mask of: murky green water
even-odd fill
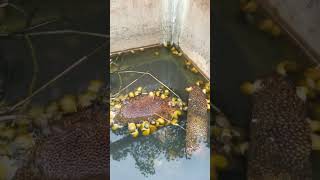
[[[309,60],[300,49],[296,47],[284,36],[280,38],[273,38],[263,32],[259,31],[255,25],[248,24],[240,12],[240,1],[228,0],[216,2],[212,9],[214,16],[214,36],[215,38],[213,42],[214,50],[213,56],[215,60],[213,68],[214,75],[213,79],[215,84],[214,87],[215,103],[230,119],[234,125],[248,129],[248,125],[251,113],[250,108],[249,98],[241,93],[239,89],[240,85],[245,81],[252,81],[260,77],[268,74],[275,70],[276,65],[283,60],[290,60],[304,64],[311,64]],[[246,179],[245,173],[246,169],[245,158],[242,163],[238,168],[231,171],[226,171],[221,174],[221,179]],[[313,165],[314,179],[319,179],[320,175],[317,170],[320,162],[319,153],[313,153],[312,157]]]
[[[33,91],[39,88],[63,71],[82,57],[88,54],[99,45],[106,42],[106,38],[100,38],[83,35],[67,34],[49,34],[30,37],[37,61],[37,68],[33,67],[31,52],[26,40],[23,36],[1,36],[0,72],[1,90],[4,89],[4,93],[0,95],[0,100],[4,102],[6,106],[10,107],[30,95],[29,89],[33,76],[33,72],[37,71]],[[10,6],[0,8],[0,34],[5,33],[22,32],[30,27],[34,28],[29,32],[43,32],[70,29],[105,34],[106,30],[105,22],[107,17],[104,2],[70,1],[66,2],[52,1],[41,1],[37,0],[28,2],[17,0],[8,2],[22,9],[27,13],[34,13],[33,17],[30,21],[30,26],[26,27],[26,19],[20,11]],[[90,80],[98,79],[104,83],[106,82],[106,70],[105,61],[107,54],[102,50],[74,68],[35,96],[31,100],[30,106],[36,106],[45,107],[51,101],[57,101],[65,95],[70,94],[76,96],[80,93],[86,91]],[[22,132],[18,123],[6,123],[1,122],[0,145],[2,150],[9,147],[10,151],[0,155],[0,179],[8,179],[14,175],[16,169],[21,163],[16,163],[17,158],[21,159],[21,157],[28,159],[28,154],[23,150],[21,156],[12,155],[13,150],[10,148],[17,144],[16,139],[25,135],[38,134],[39,128],[35,128],[34,122],[29,122],[23,128],[27,129]],[[4,133],[7,128],[14,133],[10,139],[4,137]],[[14,114],[28,114],[23,110],[20,112],[14,112]],[[87,17],[87,13],[92,15]],[[22,121],[19,118],[17,122]],[[14,161],[13,165],[9,164]]]
[[[208,144],[204,144],[200,151],[195,154],[191,158],[186,158],[185,149],[185,130],[176,126],[168,126],[160,129],[150,136],[140,136],[134,139],[126,134],[122,135],[117,135],[110,130],[110,179],[114,180],[129,179],[140,179],[156,180],[165,179],[169,180],[184,179],[188,180],[201,179],[210,179],[210,152]],[[194,82],[203,79],[203,77],[192,73],[184,67],[184,58],[172,55],[169,49],[163,48],[152,48],[141,52],[136,50],[134,54],[130,53],[121,55],[116,62],[119,66],[121,70],[149,72],[173,90],[181,97],[183,101],[187,101],[187,93],[184,88],[196,83]],[[140,86],[144,87],[148,90],[153,90],[162,86],[150,76],[145,76],[132,85],[124,94]],[[119,90],[120,82],[119,77],[114,71],[114,66],[111,70],[111,95]],[[121,76],[122,88],[140,76],[140,74],[131,73]],[[181,126],[185,128],[186,117],[184,114],[179,121]],[[155,51],[159,52],[159,56],[154,55]]]

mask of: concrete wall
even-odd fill
[[[293,36],[298,37],[300,43],[303,43],[305,47],[308,47],[314,53],[314,57],[319,63],[320,53],[320,4],[320,0],[304,0],[306,1],[300,0],[259,0],[259,2],[267,7],[272,13],[283,21],[287,29]]]
[[[160,43],[166,41],[170,41],[178,44],[188,57],[195,62],[198,67],[203,71],[206,76],[210,77],[210,4],[210,0],[112,0],[111,3],[110,20],[111,52]]]
[[[177,23],[179,31],[176,36],[175,43],[177,43],[188,57],[194,61],[197,65],[205,74],[208,78],[210,75],[210,0],[184,0],[182,4],[179,6],[178,15],[181,16],[177,19],[182,22]]]
[[[162,2],[159,0],[111,0],[110,21],[110,34],[111,38],[110,42],[111,46],[111,52],[122,50],[154,44],[161,42],[163,34],[162,27]]]

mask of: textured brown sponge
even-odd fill
[[[114,119],[114,120],[116,124],[125,125],[129,123],[140,123],[143,121],[148,121],[153,120],[160,117],[158,116],[160,116],[165,118],[171,120],[171,115],[169,114],[173,113],[176,108],[169,106],[168,101],[169,100],[165,99],[164,100],[159,97],[155,96],[152,97],[147,95],[143,95],[131,99],[124,103],[121,108],[119,115],[118,113]]]

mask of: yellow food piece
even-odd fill
[[[32,118],[38,118],[40,116],[44,114],[44,108],[42,106],[38,106],[36,105],[32,107],[31,108],[28,113],[28,115]]]
[[[160,91],[156,91],[155,95],[156,93],[156,96],[160,96]]]
[[[211,132],[214,137],[216,137],[220,136],[222,132],[222,128],[216,127],[218,126],[215,126],[211,127]]]
[[[142,92],[142,87],[138,87],[137,90],[138,92]]]
[[[27,149],[31,148],[35,145],[35,141],[31,134],[23,134],[18,136],[17,136],[14,141],[13,143],[18,147],[23,149]]]
[[[151,124],[147,121],[145,121],[142,123],[141,130],[144,130],[149,129],[150,125]]]
[[[173,117],[171,118],[178,119],[178,117],[183,113],[179,110],[176,110],[176,112],[175,110],[171,116]]]
[[[110,119],[113,119],[116,115],[117,114],[113,111],[110,111]]]
[[[187,60],[185,60],[185,65],[190,66],[192,64],[191,61]]]
[[[95,100],[96,96],[96,94],[89,91],[88,92],[81,94],[78,96],[78,102],[81,107],[87,107],[91,105],[93,100]]]
[[[135,96],[133,92],[129,92],[129,97],[132,98]]]
[[[152,92],[149,92],[149,96],[154,97],[155,93],[154,95],[154,92],[150,91]]]
[[[0,132],[0,137],[3,138],[10,140],[11,140],[15,137],[15,133],[14,129],[10,128],[7,128],[3,130]]]
[[[110,128],[114,131],[118,130],[120,127],[118,124],[113,124],[112,128]]]
[[[102,86],[103,86],[103,82],[99,80],[93,80],[89,82],[88,91],[95,93],[98,93]]]
[[[240,87],[241,92],[247,95],[249,95],[253,94],[255,89],[253,84],[249,82],[244,82]]]
[[[167,126],[171,124],[171,121],[167,120],[165,120],[165,126]]]
[[[207,90],[206,89],[202,89],[202,92],[205,94],[207,94]]]
[[[136,129],[136,127],[135,123],[130,123],[129,122],[128,127],[129,132],[134,132]]]
[[[313,103],[311,106],[312,109],[311,110],[312,119],[320,119],[320,103]]]
[[[312,79],[316,81],[320,79],[320,70],[317,68],[308,68],[304,73],[305,77]]]
[[[142,135],[144,136],[148,136],[150,133],[150,128],[142,130]]]
[[[137,128],[141,128],[141,126],[142,124],[137,123],[136,126]]]
[[[68,113],[78,112],[77,111],[77,107],[76,98],[74,96],[70,95],[67,95],[63,97],[60,101],[60,106],[63,112]]]
[[[274,24],[272,20],[270,19],[266,19],[262,21],[259,25],[259,29],[263,31],[268,32],[272,31],[273,26]]]
[[[188,87],[184,89],[188,92],[191,92],[192,91],[192,87]]]
[[[141,92],[139,91],[135,91],[134,94],[134,96],[136,96],[140,95]]]
[[[114,106],[115,109],[120,109],[121,108],[121,104],[117,104],[115,105]]]
[[[228,165],[228,160],[223,155],[215,154],[212,156],[211,157],[211,165],[212,165],[220,169],[225,169]]]
[[[197,82],[196,80],[196,85],[199,86],[203,84],[203,81],[199,80]]]
[[[319,151],[320,149],[320,136],[316,134],[311,134],[312,145],[312,149],[316,151]]]
[[[50,103],[46,108],[45,112],[48,113],[52,114],[58,112],[59,108],[58,103],[54,101]]]
[[[167,96],[170,94],[169,90],[166,89],[164,92],[164,95]]]
[[[134,131],[130,133],[133,138],[134,138],[138,137],[139,133],[139,132],[136,128],[135,131]]]
[[[167,42],[163,42],[163,46],[166,47],[168,46],[168,43]]]
[[[163,99],[165,99],[167,96],[163,94],[161,94],[160,98]]]
[[[165,120],[163,118],[159,118],[155,121],[159,123],[159,126],[161,126],[165,125]]]
[[[157,130],[157,129],[156,125],[150,125],[150,134],[151,134]]]
[[[170,123],[173,125],[178,126],[178,120],[177,119],[173,119],[173,121],[172,119]]]
[[[194,67],[192,67],[191,70],[191,72],[196,73],[198,73],[198,70]]]
[[[281,35],[281,30],[279,26],[275,25],[274,25],[271,30],[271,34],[275,37],[277,37]]]
[[[246,5],[242,7],[242,11],[250,13],[252,13],[256,12],[257,8],[257,4],[254,0],[250,0]]]
[[[312,120],[310,120],[310,126],[312,131],[315,132],[320,131],[320,121]]]
[[[171,52],[175,55],[178,55],[180,53],[176,50],[174,50]]]

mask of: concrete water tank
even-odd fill
[[[110,21],[110,49],[111,53],[141,47],[159,45],[164,42],[169,42],[179,46],[186,56],[193,61],[196,66],[202,71],[205,76],[210,77],[210,0],[199,0],[195,1],[187,0],[111,0]]]

